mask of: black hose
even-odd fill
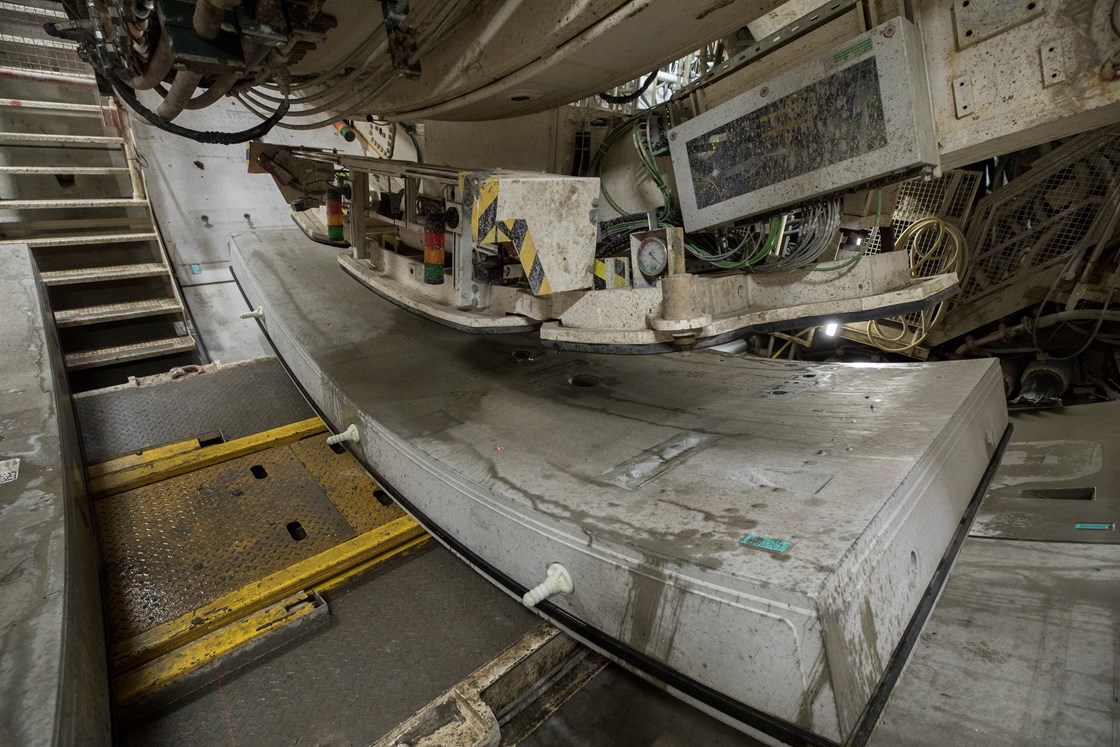
[[[655,70],[644,80],[637,90],[632,93],[617,96],[606,93],[600,93],[599,96],[602,100],[610,104],[623,104],[630,103],[637,100],[650,86],[656,78],[659,71]]]
[[[198,131],[176,125],[147,108],[138,100],[132,87],[122,80],[113,68],[112,63],[104,47],[96,42],[87,22],[78,21],[44,24],[44,30],[51,36],[79,42],[79,55],[93,66],[100,79],[107,80],[121,100],[146,121],[170,133],[202,143],[225,145],[237,144],[260,138],[269,132],[287,113],[290,105],[286,97],[278,106],[273,114],[255,126],[239,132]]]
[[[242,143],[263,137],[282,119],[289,109],[289,102],[285,99],[271,116],[254,126],[243,131],[230,133],[225,132],[192,130],[170,122],[144,106],[137,98],[133,90],[129,87],[110,69],[102,69],[102,74],[109,80],[118,96],[134,111],[151,124],[172,134],[203,143],[225,145]]]
[[[412,142],[416,150],[418,163],[424,163],[424,158],[422,148],[412,127],[404,122],[400,122],[401,126]]]

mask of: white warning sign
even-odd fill
[[[0,460],[0,484],[3,484],[14,481],[18,478],[20,458],[11,458],[4,460]]]

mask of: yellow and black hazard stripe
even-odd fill
[[[524,219],[508,219],[497,223],[498,241],[508,241],[512,243],[526,274],[531,290],[535,295],[549,295],[552,291],[542,264]]]
[[[472,232],[475,241],[480,244],[494,244],[499,240],[496,233],[497,225],[497,201],[499,189],[498,179],[484,179],[478,186],[478,192],[472,212]]]
[[[629,263],[627,258],[617,258],[595,259],[593,267],[593,289],[599,290],[604,289],[617,289],[629,286]]]

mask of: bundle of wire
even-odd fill
[[[810,266],[816,263],[828,252],[837,248],[839,241],[839,230],[841,215],[840,201],[835,199],[805,209],[788,217],[784,234],[790,237],[772,260],[754,267],[755,271],[765,273],[785,272]]]
[[[353,51],[328,70],[314,75],[292,76],[288,84],[290,108],[279,127],[295,130],[316,129],[364,111],[400,77],[393,72],[387,37],[383,24],[377,24],[363,43],[354,47]],[[408,61],[415,62],[442,41],[476,4],[465,0],[451,2],[425,4],[408,15],[418,45]],[[265,118],[285,97],[280,84],[266,79],[258,85],[235,87],[235,95],[244,106],[258,116]],[[304,118],[312,121],[295,123],[294,118]],[[264,69],[261,77],[268,76],[269,70]]]
[[[729,236],[740,239],[733,244],[727,237],[723,237],[722,242],[709,234],[690,235],[686,241],[686,247],[693,256],[722,269],[742,269],[755,266],[764,261],[773,251],[782,235],[782,223],[780,219],[774,219],[766,223],[757,223],[733,233]],[[704,243],[717,245],[715,249],[705,248]]]
[[[804,210],[787,217],[785,223],[779,218],[772,219],[767,223],[757,223],[731,233],[739,239],[735,244],[723,237],[723,249],[711,250],[704,247],[704,234],[690,236],[686,243],[689,252],[697,258],[723,269],[750,269],[763,273],[785,272],[810,266],[838,244],[840,216],[840,201],[833,200]],[[844,265],[819,269],[842,269]]]
[[[622,207],[610,193],[602,176],[603,161],[609,151],[629,133],[635,150],[646,173],[662,195],[663,203],[657,210],[657,222],[662,225],[677,225],[678,221],[673,209],[668,184],[656,165],[649,134],[653,124],[654,111],[646,110],[619,123],[608,132],[589,164],[588,175],[599,177],[603,199],[621,216],[600,223],[600,236],[597,257],[614,256],[623,252],[629,247],[629,234],[649,228],[649,214],[630,211]]]
[[[810,266],[838,245],[841,207],[838,199],[807,208],[784,221],[777,218],[738,229],[722,237],[705,234],[688,235],[685,246],[693,256],[721,269],[741,270],[749,267],[759,272],[784,272]],[[602,177],[603,162],[608,152],[628,134],[644,170],[662,195],[663,203],[656,216],[660,225],[680,225],[666,180],[657,167],[650,140],[650,132],[654,125],[655,110],[646,110],[622,121],[608,132],[589,165],[588,174],[600,178],[602,197],[620,216],[600,224],[599,258],[618,255],[629,247],[629,234],[648,228],[648,216],[644,213],[628,211],[615,200]],[[840,269],[853,263],[849,262],[841,266],[820,268],[824,270]]]
[[[968,264],[967,243],[959,228],[937,216],[926,216],[910,224],[898,237],[896,247],[908,252],[911,277],[918,278],[951,272],[961,274]],[[908,314],[868,322],[867,335],[872,344],[885,352],[907,353],[926,340],[943,315],[947,303],[941,302],[930,308]]]
[[[623,121],[611,129],[604,137],[603,141],[589,164],[588,175],[600,178],[601,190],[604,199],[620,216],[631,220],[615,223],[614,227],[617,232],[625,230],[622,226],[628,223],[644,224],[644,214],[628,210],[620,206],[610,193],[602,177],[603,160],[611,149],[629,133],[636,152],[644,170],[662,195],[663,205],[658,210],[658,220],[663,223],[670,223],[674,217],[670,195],[667,183],[657,167],[650,140],[649,133],[653,125],[654,110],[645,110]],[[643,216],[640,220],[634,216]]]

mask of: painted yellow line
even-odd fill
[[[250,436],[196,450],[169,454],[153,461],[145,461],[133,467],[100,475],[90,480],[90,491],[94,498],[101,498],[137,488],[272,447],[290,443],[325,431],[326,427],[319,418],[313,418]]]
[[[422,535],[372,559],[343,572],[315,586],[313,590],[321,594],[335,589],[355,579],[370,570],[375,566],[397,555],[425,544],[431,537],[427,533]]]
[[[113,646],[113,672],[125,673],[297,592],[312,589],[357,566],[388,557],[391,552],[424,535],[424,530],[409,517],[402,517],[321,553],[247,585],[199,608]]]
[[[104,462],[87,465],[87,473],[90,478],[97,477],[133,468],[145,463],[156,461],[172,456],[201,449],[197,438],[193,438],[144,450],[138,453],[129,454]]]
[[[314,610],[318,602],[308,594],[301,592],[256,612],[120,676],[114,681],[114,695],[117,705],[125,705],[161,689],[180,677],[188,674],[228,654],[259,636],[295,621]]]

